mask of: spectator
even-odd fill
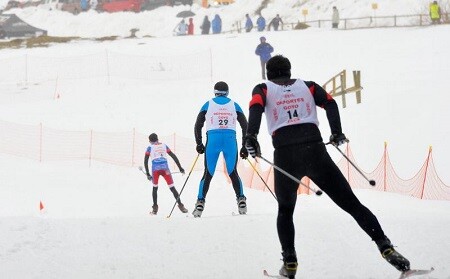
[[[213,34],[217,34],[221,33],[222,25],[222,21],[219,15],[217,13],[211,23],[212,31]]]
[[[81,0],[80,5],[81,9],[83,12],[88,10],[88,0]]]
[[[266,79],[265,69],[266,63],[271,57],[271,54],[274,50],[272,46],[268,43],[267,44],[266,39],[264,36],[260,37],[260,43],[257,47],[255,51],[256,55],[260,56],[261,67],[262,73],[262,79]]]
[[[253,27],[253,23],[248,13],[247,15],[246,13],[245,18],[246,16],[245,28],[246,32],[250,32],[251,31]]]
[[[273,18],[269,24],[269,29],[270,31],[270,26],[272,26],[275,31],[278,31],[278,26],[279,28],[280,23],[283,24],[283,22],[278,13],[276,16],[276,17]]]
[[[434,24],[439,24],[441,20],[441,11],[440,7],[437,2],[438,1],[434,1],[430,4],[429,9],[429,14],[431,19],[431,23]]]
[[[90,0],[90,7],[92,10],[96,10],[97,9],[98,1],[96,0]]]
[[[188,35],[193,35],[194,33],[194,27],[193,18],[189,18],[188,31]]]
[[[176,33],[178,36],[182,36],[187,34],[188,25],[186,24],[184,19],[183,18],[176,27]]]
[[[204,18],[202,25],[200,26],[201,32],[201,34],[209,34],[211,25],[211,23],[207,15]]]
[[[339,14],[339,12],[336,6],[333,6],[332,21],[332,28],[336,28],[337,30],[339,23],[340,19]]]
[[[260,32],[264,30],[266,26],[266,22],[265,18],[261,15],[260,15],[257,20],[256,25],[257,23],[257,30]]]

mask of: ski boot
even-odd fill
[[[238,197],[237,200],[238,210],[239,214],[246,214],[247,212],[246,197],[244,196],[240,196],[242,197]]]
[[[152,206],[152,210],[150,214],[155,215],[157,214],[158,210],[158,206],[159,205],[155,204]]]
[[[183,203],[179,202],[181,203],[178,203],[178,206],[181,212],[185,213],[189,212],[188,211],[185,207]]]
[[[388,238],[386,237],[385,237],[380,240],[376,241],[376,243],[381,254],[383,258],[398,270],[402,272],[404,272],[410,270],[410,262],[403,256],[395,250],[392,244]]]
[[[298,264],[295,250],[287,250],[282,252],[283,260],[283,264],[280,269],[279,272],[280,275],[291,279],[295,278],[296,273]]]
[[[202,213],[204,209],[205,200],[197,200],[197,202],[196,202],[194,211],[192,213],[195,218],[197,218],[201,217]]]

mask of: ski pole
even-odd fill
[[[189,178],[193,170],[200,155],[201,154],[198,154],[194,161],[186,179],[182,187],[178,196],[178,198],[175,202],[172,208],[172,209],[169,214],[166,218],[170,218],[172,213],[173,212],[176,205],[179,200],[182,193]]]
[[[275,199],[276,201],[277,199],[275,195],[264,180],[255,167],[250,161],[250,159],[249,161],[247,157],[246,159],[253,169],[255,171],[266,187],[270,192]]]
[[[273,163],[261,156],[258,157],[260,158],[272,166],[279,171],[292,180],[305,187],[315,193],[315,194],[319,196],[323,194],[324,193],[320,190],[317,190],[313,189],[304,183],[303,182],[287,172]]]
[[[343,156],[362,176],[368,181],[371,186],[375,186],[376,184],[375,180],[369,180],[363,173],[348,157],[339,149],[337,145],[333,144],[330,142],[326,143],[328,144],[332,144]]]

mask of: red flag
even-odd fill
[[[40,210],[43,210],[44,209],[44,205],[43,204],[41,200],[39,206]]]

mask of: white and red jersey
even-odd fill
[[[292,85],[279,85],[269,81],[265,82],[267,87],[265,112],[269,134],[273,134],[278,129],[286,126],[307,123],[313,123],[319,125],[316,108],[315,109],[316,104],[313,96],[303,80],[297,79]]]
[[[214,130],[227,129],[236,131],[237,112],[236,111],[235,103],[231,100],[225,104],[219,104],[210,99],[205,117],[206,121],[206,131]]]
[[[168,169],[168,165],[167,156],[170,151],[169,147],[166,144],[157,142],[158,143],[151,143],[148,147],[146,153],[149,156],[152,163],[152,170],[155,170]]]

